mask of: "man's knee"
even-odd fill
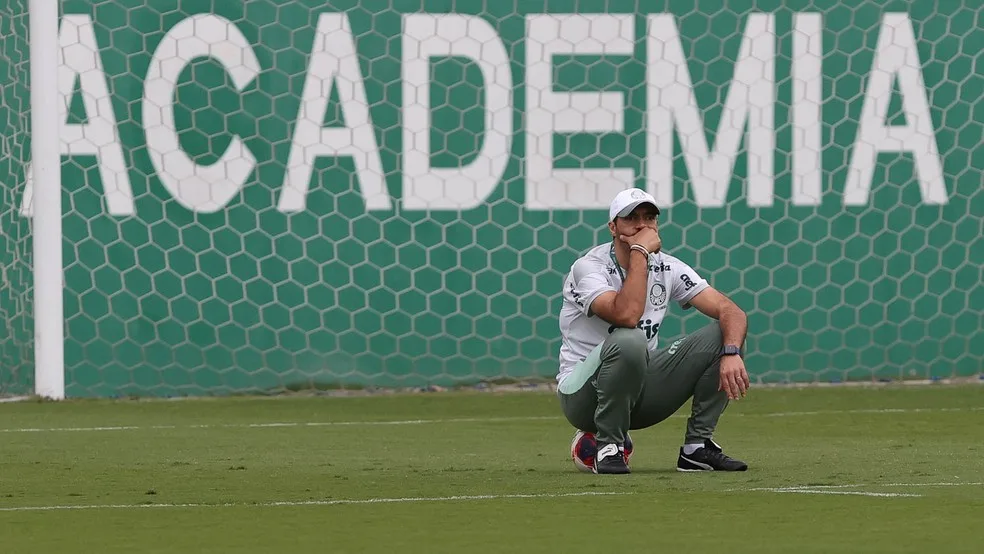
[[[723,342],[723,334],[719,322],[713,321],[693,334],[693,338],[696,349],[706,352],[712,352],[719,355]]]
[[[607,350],[611,355],[618,356],[624,367],[643,372],[648,362],[648,343],[645,334],[641,329],[619,328],[613,331],[607,340],[608,346]]]

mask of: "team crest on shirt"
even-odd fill
[[[667,298],[667,292],[665,287],[661,283],[656,283],[650,288],[649,295],[649,299],[653,306],[658,308],[663,306],[666,302]]]

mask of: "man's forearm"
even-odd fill
[[[743,347],[747,332],[747,318],[745,313],[735,303],[728,303],[731,304],[721,310],[719,321],[723,337],[723,344]]]
[[[627,327],[635,327],[644,313],[645,305],[646,286],[648,277],[648,258],[635,251],[631,251],[627,277],[622,288],[618,293],[615,303],[616,307],[616,312],[622,315],[621,325]]]

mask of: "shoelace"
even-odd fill
[[[708,458],[713,458],[717,462],[721,464],[731,462],[732,459],[721,451],[710,449],[706,449],[708,450],[707,455]]]

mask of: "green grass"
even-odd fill
[[[287,553],[440,552],[704,551],[774,553],[979,552],[984,498],[984,482],[984,388],[975,385],[869,388],[760,389],[727,410],[716,437],[730,453],[749,462],[752,469],[741,474],[679,474],[673,469],[685,422],[683,413],[654,428],[632,432],[636,446],[632,476],[594,476],[575,472],[567,454],[572,428],[561,418],[555,397],[541,393],[455,393],[347,398],[246,398],[168,401],[84,401],[0,404],[0,541],[3,553],[52,552],[146,553],[171,552]],[[326,500],[435,499],[392,502],[317,504]],[[809,485],[817,493],[799,494],[760,490]],[[919,496],[870,496],[835,494],[844,492],[909,494]],[[22,507],[84,506],[79,509],[26,510]],[[445,497],[478,495],[494,498],[449,500]],[[601,492],[597,496],[559,496]]]

